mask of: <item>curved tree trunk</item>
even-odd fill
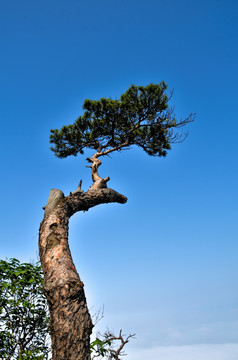
[[[90,315],[87,306],[84,290],[84,285],[79,276],[75,268],[71,255],[68,243],[68,226],[70,217],[75,213],[79,211],[85,211],[97,205],[111,202],[124,203],[128,200],[124,196],[111,189],[91,189],[85,193],[81,192],[80,185],[78,189],[67,197],[59,190],[52,189],[45,210],[45,216],[40,225],[39,238],[39,249],[41,262],[44,274],[44,287],[49,306],[53,356],[52,360],[90,360],[90,337],[93,327]]]

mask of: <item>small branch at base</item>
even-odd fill
[[[108,330],[103,335],[99,333],[97,334],[99,335],[96,339],[92,344],[91,348],[93,351],[92,359],[96,359],[97,357],[101,357],[102,353],[107,356],[108,360],[109,359],[121,360],[121,356],[125,356],[126,354],[124,350],[125,345],[128,343],[131,338],[135,338],[135,334],[130,334],[127,336],[122,334],[122,330],[121,329],[118,336],[117,336],[112,332]]]

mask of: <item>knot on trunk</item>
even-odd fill
[[[107,188],[107,183],[110,179],[110,177],[106,177],[108,178],[101,179],[101,178],[95,181],[91,187],[90,186],[89,190],[97,189],[100,189]]]

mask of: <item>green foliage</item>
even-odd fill
[[[5,360],[8,359],[28,360],[33,359],[43,360],[48,358],[49,347],[46,345],[49,337],[49,321],[47,311],[47,303],[43,293],[43,280],[41,268],[39,264],[20,263],[18,259],[11,259],[7,261],[0,260],[0,358]]]
[[[103,358],[103,357],[110,354],[109,349],[108,347],[112,345],[110,344],[113,343],[109,340],[101,340],[98,338],[96,338],[92,343],[91,341],[90,348],[90,353],[93,354],[93,358],[99,357],[99,356]]]
[[[175,130],[184,126],[189,122],[193,121],[194,115],[191,114],[188,118],[179,122],[176,120],[173,109],[169,108],[168,103],[171,97],[166,94],[167,86],[164,81],[158,84],[150,84],[146,87],[131,85],[127,91],[121,95],[120,100],[115,100],[104,98],[95,101],[86,99],[83,104],[84,114],[77,119],[74,124],[62,127],[61,130],[56,129],[51,130],[50,141],[53,145],[51,149],[57,157],[62,158],[72,155],[83,154],[84,149],[88,148],[96,150],[101,156],[113,151],[118,151],[135,145],[142,148],[148,155],[157,156],[165,156],[171,148],[171,144],[181,140],[181,133],[176,132]]]

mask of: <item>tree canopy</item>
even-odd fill
[[[115,100],[108,98],[102,98],[99,100],[85,100],[83,105],[84,113],[71,125],[64,126],[59,130],[57,129],[51,130],[50,141],[53,145],[51,149],[57,157],[64,158],[71,155],[83,154],[86,148],[92,149],[97,152],[97,157],[106,155],[112,152],[128,148],[135,145],[143,149],[148,155],[155,156],[164,157],[171,148],[172,143],[183,141],[184,137],[182,132],[177,130],[183,127],[194,119],[194,114],[190,114],[185,120],[177,121],[173,110],[168,104],[172,96],[167,94],[168,87],[164,81],[158,84],[152,83],[146,86],[139,86],[131,85],[127,91],[120,96],[119,100]]]
[[[16,259],[11,259],[8,261],[0,260],[0,359],[11,359],[26,360],[47,359],[49,351],[48,340],[49,342],[49,319],[47,309],[47,302],[43,292],[43,276],[40,264],[21,263]]]

